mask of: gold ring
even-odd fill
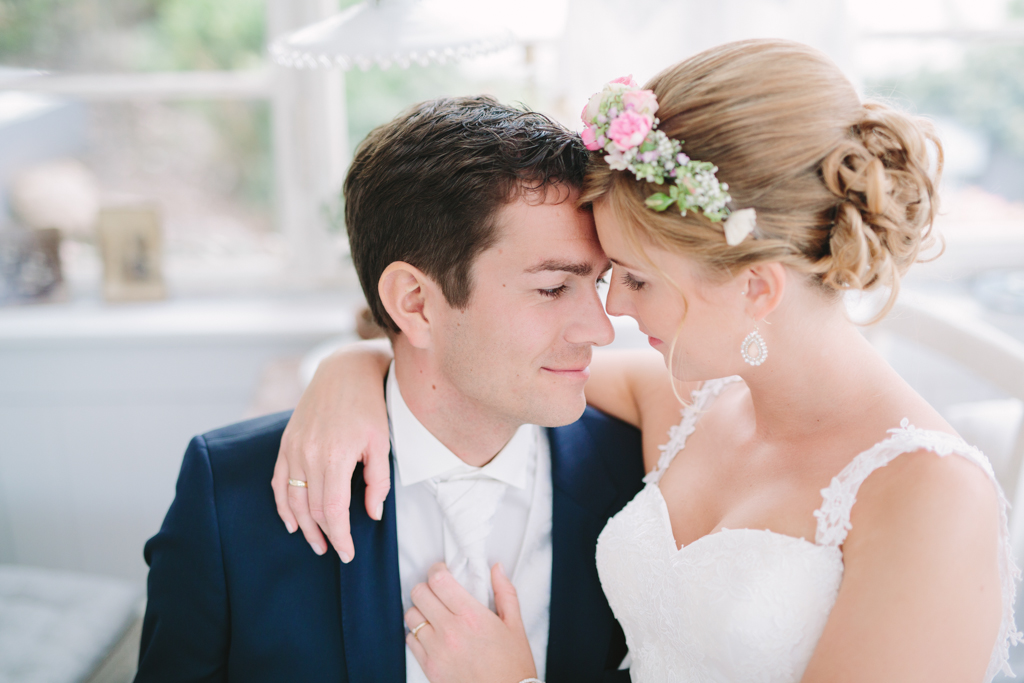
[[[428,625],[429,621],[424,621],[411,630],[411,634],[418,639],[418,633],[424,626]]]
[[[287,483],[291,486],[303,488],[307,488],[307,482],[301,480],[293,479],[289,479]]]

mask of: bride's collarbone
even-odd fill
[[[756,477],[728,475],[718,476],[686,467],[684,463],[673,463],[658,485],[666,507],[677,547],[687,546],[702,537],[725,530],[746,529],[763,530],[814,542],[816,523],[813,513],[821,504],[820,489],[794,482],[784,477],[756,482]]]
[[[726,529],[746,529],[765,530],[814,542],[817,526],[814,513],[823,503],[821,491],[858,453],[850,452],[850,442],[843,439],[824,440],[800,444],[744,442],[732,435],[715,436],[712,431],[698,429],[690,437],[661,478],[658,485],[667,508],[677,546],[685,546],[704,536]]]
[[[765,530],[814,542],[817,526],[814,512],[822,506],[822,491],[856,456],[883,441],[904,416],[921,428],[952,431],[919,396],[899,393],[865,406],[858,418],[827,430],[817,429],[789,439],[766,440],[756,427],[747,389],[741,382],[728,387],[701,413],[681,450],[674,457],[658,483],[668,513],[677,546],[685,546],[702,537],[727,529]]]

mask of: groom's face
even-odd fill
[[[610,344],[614,334],[596,288],[610,265],[597,240],[592,214],[575,208],[575,196],[563,187],[548,192],[544,198],[526,195],[501,208],[497,216],[498,241],[478,256],[471,270],[472,291],[466,309],[445,309],[438,346],[442,371],[453,387],[479,410],[499,420],[517,424],[562,425],[578,420],[585,407],[584,386],[589,374],[592,346]]]

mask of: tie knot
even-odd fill
[[[486,540],[492,529],[494,516],[507,488],[507,484],[484,475],[474,473],[467,476],[459,476],[437,483],[436,496],[444,518],[445,536],[445,558],[450,570],[465,588],[484,604],[488,603],[490,582],[487,570]]]

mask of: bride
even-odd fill
[[[596,353],[586,394],[589,403],[644,430],[646,487],[608,523],[599,540],[596,557],[603,587],[628,639],[633,681],[989,681],[1007,666],[1009,644],[1019,640],[1012,614],[1016,568],[1007,548],[1006,503],[984,455],[969,445],[883,361],[846,317],[842,293],[888,287],[892,304],[902,276],[929,241],[942,148],[926,123],[878,104],[863,103],[834,64],[811,48],[784,41],[746,41],[713,48],[663,71],[642,89],[625,78],[607,85],[584,109],[584,140],[594,152],[582,201],[592,205],[601,245],[614,265],[607,298],[608,314],[633,316],[662,357],[684,402],[682,414],[662,371],[653,371],[644,353]],[[431,679],[516,681],[534,674],[507,664],[526,641],[491,626],[499,619],[448,582],[445,591],[418,591],[409,624],[428,620],[436,626],[427,642],[409,641]],[[282,473],[323,474],[330,454],[289,444],[336,442],[367,430],[386,443],[387,425],[355,417],[348,426],[312,419],[316,413],[353,414],[374,392],[383,407],[379,379],[353,390],[350,371],[368,367],[367,352],[348,351],[323,367],[289,428],[274,484],[279,502],[285,497]],[[506,623],[515,623],[515,595],[496,585]],[[929,143],[938,154],[930,165]]]

